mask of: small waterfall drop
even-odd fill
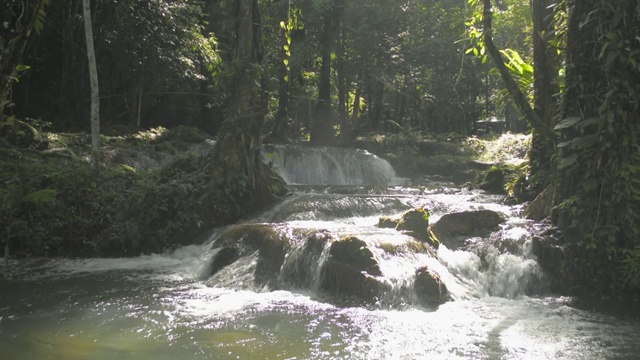
[[[265,163],[270,163],[275,167],[286,182],[290,184],[317,185],[388,185],[401,183],[391,165],[385,160],[364,150],[329,147],[314,147],[295,145],[265,145],[262,152]]]

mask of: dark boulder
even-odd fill
[[[438,274],[427,267],[422,267],[416,270],[414,288],[418,297],[425,305],[432,306],[437,306],[447,301],[451,300],[448,290]]]
[[[355,300],[359,303],[372,304],[376,302],[376,297],[381,291],[382,284],[373,277],[363,272],[344,262],[330,259],[323,265],[322,274],[321,289],[326,292],[341,298],[347,298]]]
[[[280,275],[280,285],[286,288],[308,289],[314,287],[314,282],[319,278],[319,268],[324,251],[327,244],[332,241],[332,236],[327,230],[312,231],[305,236],[301,247],[293,248],[287,256],[282,268]]]
[[[274,285],[284,261],[286,254],[290,247],[288,238],[275,229],[273,226],[265,224],[251,224],[234,226],[224,231],[215,241],[214,248],[220,247],[237,250],[226,250],[221,257],[223,258],[216,263],[223,264],[234,258],[236,259],[258,252],[258,259],[255,271],[255,279],[257,284],[264,285]],[[221,270],[221,266],[216,270]]]
[[[442,216],[431,228],[437,237],[442,240],[443,238],[457,236],[467,236],[482,235],[495,230],[499,229],[499,225],[506,221],[505,217],[497,212],[490,210],[474,210],[447,214]]]
[[[352,236],[347,236],[332,244],[330,250],[331,259],[336,261],[345,263],[357,271],[361,272],[363,271],[371,275],[378,276],[382,275],[378,262],[375,259],[373,254],[364,241]]]
[[[321,282],[320,287],[322,291],[334,295],[338,299],[349,299],[359,304],[371,304],[375,302],[377,295],[381,293],[383,284],[374,277],[382,275],[380,268],[372,252],[364,241],[352,236],[346,236],[333,243],[330,248],[330,258],[324,264],[321,273]]]

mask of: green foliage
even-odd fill
[[[630,251],[629,251],[626,257],[623,261],[623,271],[626,282],[631,286],[637,289],[640,289],[640,244]]]
[[[139,136],[107,141],[109,147],[119,145],[123,154],[146,156],[156,154],[156,147],[162,145],[164,158],[173,152],[174,159],[158,169],[145,170],[117,162],[101,166],[98,175],[90,169],[89,164],[76,158],[45,155],[36,151],[22,151],[0,148],[0,181],[8,185],[0,189],[0,245],[8,256],[119,256],[161,251],[167,248],[192,242],[215,223],[229,220],[223,209],[229,206],[220,195],[210,189],[211,174],[208,158],[181,149],[181,141],[202,142],[197,133],[186,129],[178,129],[151,136],[152,132],[143,133]]]

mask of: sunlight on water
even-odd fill
[[[640,353],[640,318],[625,319],[572,307],[570,298],[529,296],[531,287],[544,280],[527,247],[533,223],[517,217],[520,209],[497,203],[495,197],[467,190],[402,188],[316,188],[294,194],[267,213],[249,221],[260,223],[276,222],[275,229],[291,237],[291,245],[276,285],[269,287],[255,284],[258,252],[250,253],[210,277],[212,259],[218,250],[208,244],[184,247],[170,252],[124,259],[46,260],[0,261],[0,359],[138,359],[367,359],[636,359]],[[377,278],[388,289],[375,304],[356,306],[342,304],[321,291],[319,284],[322,265],[328,260],[330,243],[323,243],[316,253],[302,251],[303,240],[296,230],[323,229],[335,240],[345,235],[356,235],[368,245],[383,274]],[[478,249],[453,250],[442,244],[435,255],[396,250],[414,239],[393,229],[377,229],[378,216],[399,217],[406,209],[424,205],[432,211],[432,223],[443,214],[453,211],[486,208],[507,214],[511,219],[488,238],[473,238]],[[415,271],[424,265],[439,275],[454,300],[428,309],[411,297]]]

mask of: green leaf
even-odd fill
[[[596,189],[598,185],[598,181],[594,178],[589,178],[582,183],[582,185],[585,191],[589,192],[594,190]]]
[[[562,169],[571,166],[576,163],[578,156],[577,154],[573,154],[568,157],[562,158],[559,163],[558,166],[559,169]]]
[[[554,130],[559,130],[568,128],[573,126],[578,123],[581,119],[582,118],[576,117],[572,117],[570,118],[564,119],[557,124],[554,128]]]
[[[50,203],[55,201],[56,191],[52,189],[44,189],[32,192],[26,195],[22,198],[22,202],[45,203]]]

